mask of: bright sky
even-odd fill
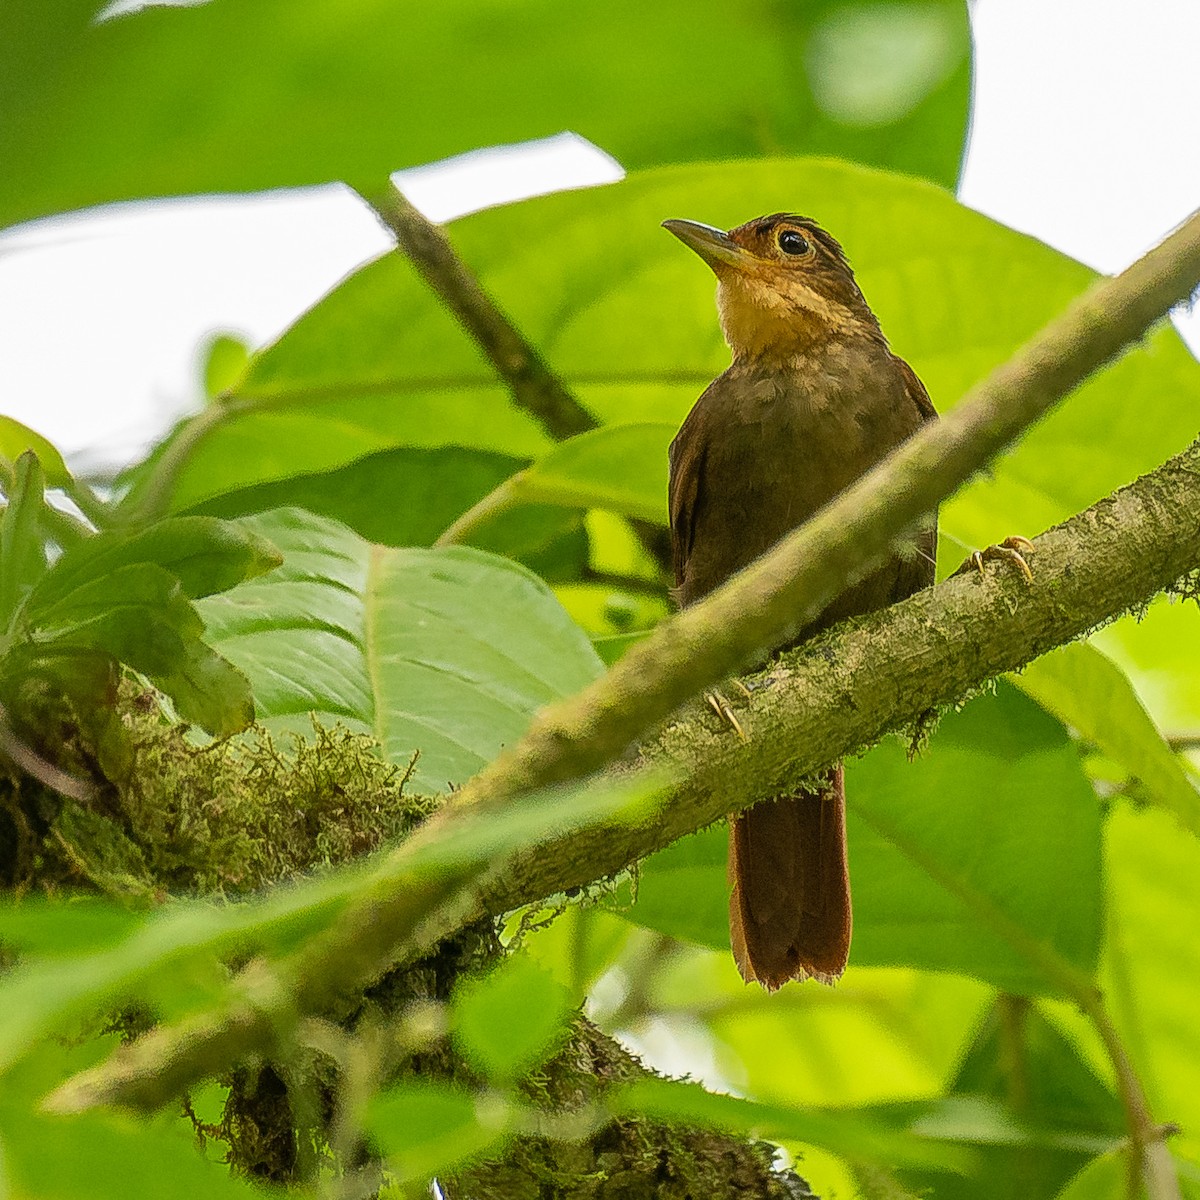
[[[37,223],[0,236],[0,409],[49,436],[82,467],[120,465],[198,402],[198,346],[212,330],[233,330],[257,345],[273,337],[354,267],[390,245],[372,216],[349,192],[334,187],[258,197],[135,205]],[[1195,0],[977,0],[973,7],[977,69],[974,125],[961,195],[965,202],[1104,271],[1120,270],[1200,204],[1200,151],[1195,82],[1200,53],[1200,4]],[[436,220],[541,191],[608,181],[620,175],[614,163],[580,140],[567,136],[502,154],[484,154],[403,174],[398,180],[415,203]],[[1200,348],[1199,311],[1179,323],[1194,348]]]

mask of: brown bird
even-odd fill
[[[719,322],[732,351],[732,364],[700,396],[670,447],[669,507],[677,598],[683,606],[699,600],[799,526],[936,414],[923,385],[906,362],[893,355],[837,241],[810,218],[774,213],[725,232],[692,221],[668,220],[663,225],[693,250],[716,272]],[[820,791],[805,791],[757,804],[733,820],[730,841],[730,927],[734,955],[742,977],[774,990],[793,978],[835,982],[848,962],[852,920],[846,849],[843,775],[840,765],[828,771]],[[879,609],[933,583],[936,529],[932,526],[916,535],[912,547],[839,596],[797,636],[801,641],[847,617]]]

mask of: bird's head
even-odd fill
[[[711,267],[718,279],[717,303],[722,331],[736,359],[761,358],[786,360],[806,353],[829,339],[859,335],[882,339],[878,323],[862,295],[839,243],[813,220],[793,214],[778,213],[757,218],[726,232],[697,222],[672,219],[661,224],[692,249]]]

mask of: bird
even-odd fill
[[[726,231],[689,220],[668,219],[661,224],[700,257],[716,275],[719,324],[731,351],[731,365],[699,396],[670,446],[668,501],[676,602],[692,605],[771,548],[937,415],[925,388],[910,366],[892,352],[838,241],[812,218],[781,212],[759,217]],[[816,788],[759,802],[732,819],[730,830],[730,938],[741,977],[773,991],[793,979],[836,983],[848,961],[853,926],[846,842],[844,777],[840,763],[821,774]],[[935,582],[936,514],[892,558],[838,596],[796,635],[797,644],[844,619],[885,607]]]

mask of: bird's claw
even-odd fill
[[[984,563],[988,561],[1005,561],[1015,565],[1029,586],[1033,584],[1033,574],[1024,555],[1034,549],[1032,542],[1028,539],[1018,535],[1012,535],[1002,542],[972,552],[955,574],[960,574],[975,568],[982,577],[984,573]]]
[[[748,738],[741,724],[726,698],[718,691],[705,692],[705,698],[710,706],[720,719],[725,721],[731,726],[742,741],[748,741]]]

